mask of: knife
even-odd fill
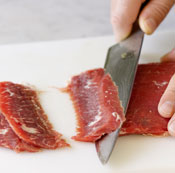
[[[139,22],[135,22],[133,28],[133,30],[130,36],[125,40],[109,48],[104,68],[105,68],[106,72],[110,74],[113,80],[118,87],[119,95],[120,100],[121,100],[124,111],[125,116],[127,114],[126,113],[130,97],[134,81],[138,63],[141,49],[143,40],[144,34],[140,29],[138,23]],[[118,128],[118,129],[111,133],[106,135],[99,140],[95,142],[96,150],[99,158],[102,163],[103,164],[107,163],[114,147],[117,139],[119,135],[120,128]]]

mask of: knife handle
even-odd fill
[[[140,13],[143,9],[149,2],[151,0],[146,0],[141,6],[139,14],[140,14]]]
[[[141,6],[141,7],[136,20],[133,25],[133,28],[132,33],[136,32],[136,31],[140,30],[139,21],[138,23],[139,16],[141,12],[144,8],[149,2],[151,0],[146,0]]]

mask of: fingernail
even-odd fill
[[[152,18],[148,18],[146,19],[142,19],[140,22],[140,26],[143,31],[147,34],[152,34],[156,28],[157,26],[156,21]]]
[[[159,109],[159,112],[163,115],[167,117],[169,117],[173,114],[174,108],[173,109],[174,104],[172,102],[168,101],[167,101],[161,105]]]
[[[175,121],[173,120],[168,127],[168,130],[171,136],[175,136]]]

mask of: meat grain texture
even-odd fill
[[[149,135],[163,136],[168,134],[167,126],[169,119],[160,116],[157,109],[159,101],[167,86],[170,79],[175,72],[175,62],[164,62],[162,63],[157,63],[143,64],[138,66],[136,77],[129,105],[126,116],[126,122],[125,120],[123,111],[118,95],[118,89],[112,81],[111,77],[101,68],[87,71],[76,76],[72,77],[71,81],[65,91],[69,93],[75,109],[77,121],[77,135],[71,138],[80,141],[84,141],[93,142],[100,138],[105,134],[109,133],[121,127],[121,123],[123,123],[120,133],[120,135],[140,134]]]
[[[120,132],[121,135],[138,134],[150,135],[159,136],[163,136],[168,135],[167,125],[169,120],[169,118],[162,118],[158,112],[158,104],[171,78],[175,72],[175,62],[161,62],[163,63],[159,63],[143,64],[138,66],[137,74],[136,76],[130,101],[126,116],[126,120],[124,123]]]
[[[29,87],[18,84],[15,84],[11,82],[0,82],[0,113],[1,111],[0,118],[0,145],[14,150],[18,152],[21,151],[34,151],[32,152],[38,151],[42,148],[49,149],[54,149],[62,147],[69,146],[61,137],[61,135],[53,129],[45,113],[40,104],[38,99],[37,92]]]
[[[105,134],[109,133],[120,127],[124,120],[125,120],[123,110],[118,95],[118,89],[112,80],[109,74],[105,74],[104,69],[100,68],[101,69],[96,69],[87,71],[76,76],[72,77],[71,81],[65,91],[69,93],[72,100],[76,112],[77,124],[77,135],[72,137],[74,139],[78,141],[94,142],[95,141]]]

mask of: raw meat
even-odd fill
[[[77,131],[77,135],[71,138],[75,140],[82,141],[93,142],[100,138],[103,135],[111,132],[120,127],[121,123],[125,120],[122,107],[120,101],[118,97],[118,88],[113,82],[109,74],[105,74],[104,69],[103,68],[87,71],[77,76],[72,77],[71,81],[65,91],[69,93],[73,102],[76,111],[78,124]]]
[[[62,139],[61,138],[61,134],[57,133],[59,132],[54,131],[49,121],[40,104],[38,99],[37,94],[34,90],[29,87],[18,84],[16,84],[9,82],[1,82],[0,85],[0,111],[4,116],[7,121],[14,132],[19,138],[29,144],[31,144],[38,147],[49,149],[55,149],[61,147],[70,146]]]
[[[175,72],[175,62],[162,62],[164,63],[159,63],[147,64],[139,65],[132,93],[126,117],[126,121],[124,123],[120,132],[121,135],[135,134],[156,135],[166,135],[168,134],[167,129],[167,124],[169,120],[168,118],[164,118],[160,116],[157,109],[159,101],[167,86],[170,79]]]
[[[34,152],[40,151],[40,148],[33,145],[28,144],[19,138],[14,132],[7,121],[2,113],[0,113],[0,146],[4,147],[9,148],[17,152],[25,151]]]

